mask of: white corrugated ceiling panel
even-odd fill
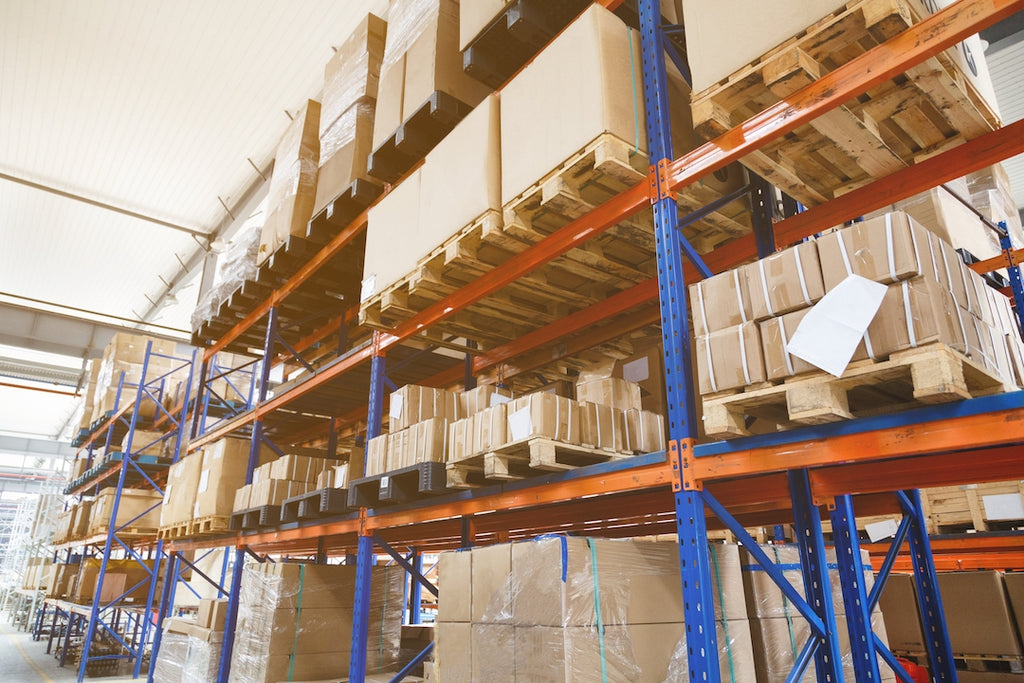
[[[0,413],[0,434],[9,434],[21,436],[56,438],[75,411],[80,401],[74,397],[67,395],[7,386],[0,386],[0,406],[5,407]],[[21,384],[43,389],[50,388],[39,383],[23,382]]]
[[[987,60],[1004,123],[1011,123],[1024,118],[1024,41],[1019,41],[987,54]],[[1018,156],[1002,162],[1009,175],[1014,194],[1014,198],[1018,207],[1024,206],[1024,156]]]
[[[217,195],[229,202],[258,178],[247,157],[261,167],[268,162],[288,120],[283,110],[294,110],[321,87],[323,65],[365,8],[380,10],[383,2],[244,0],[89,0],[85,1],[39,0],[0,3],[0,165],[3,171],[194,227],[212,227],[225,215]]]

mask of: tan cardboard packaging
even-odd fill
[[[233,505],[233,511],[235,512],[245,510],[250,508],[251,493],[253,486],[252,484],[247,484],[236,490]]]
[[[503,403],[510,402],[512,398],[512,393],[510,389],[492,384],[478,386],[468,391],[464,391],[459,394],[460,414],[464,417],[468,417],[489,407]]]
[[[366,476],[374,476],[389,471],[387,459],[389,435],[383,434],[368,441],[366,449]]]
[[[476,415],[452,422],[449,426],[447,462],[457,462],[473,455],[473,430],[472,428]]]
[[[667,410],[665,387],[664,352],[660,343],[626,358],[616,361],[614,375],[638,384],[641,389],[641,409],[665,415]]]
[[[230,515],[236,490],[245,483],[249,457],[250,443],[249,439],[238,439],[229,437],[217,441],[203,448],[202,469],[196,486],[195,501],[192,514],[194,518]],[[276,456],[276,452],[263,444],[260,449],[259,464],[268,462]]]
[[[738,388],[765,381],[766,376],[762,354],[759,328],[756,322],[749,322],[714,332],[708,335],[696,337],[696,355],[699,388],[702,395]]]
[[[334,461],[325,460],[327,459],[293,454],[289,454],[278,458],[271,463],[270,478],[277,479],[315,483],[318,474]]]
[[[391,432],[396,432],[419,422],[435,417],[455,420],[461,418],[458,393],[442,389],[412,385],[406,385],[390,395],[389,412]]]
[[[162,527],[192,519],[196,493],[202,471],[203,451],[198,451],[184,457],[169,467],[167,483],[165,488],[163,503],[160,514],[160,526]]]
[[[578,382],[576,386],[576,397],[578,402],[583,403],[589,402],[605,406],[609,406],[621,411],[641,408],[642,402],[640,385],[621,378],[613,377],[607,377]]]
[[[826,291],[831,291],[851,273],[885,284],[889,284],[928,273],[931,263],[925,256],[928,245],[927,232],[904,212],[892,212],[866,220],[821,236],[817,241],[820,261]]]
[[[690,285],[688,289],[693,322],[694,334],[698,337],[739,325],[753,320],[753,314],[750,304],[750,296],[747,290],[749,280],[741,275],[741,269],[732,269]]]
[[[951,644],[954,655],[990,655],[1018,657],[1022,654],[1020,641],[1015,637],[1015,622],[1004,585],[1002,573],[993,571],[972,571],[968,572],[947,572],[939,574],[938,588],[941,595]]]
[[[510,576],[512,565],[512,557],[515,546],[508,544],[497,545],[474,549],[470,567],[472,583],[471,596],[471,620],[475,623],[511,623],[511,615],[508,607],[516,585]]]
[[[393,263],[384,256],[398,246],[402,240],[407,239],[408,226],[418,226],[421,191],[422,166],[414,171],[370,208],[368,212],[366,236],[366,253],[361,284],[360,301],[364,302],[372,298],[409,273],[409,263],[411,259],[400,251],[400,257]],[[378,104],[378,114],[382,107]]]
[[[425,462],[445,462],[449,419],[441,417],[434,417],[417,423],[405,431],[409,432],[409,440],[403,463],[406,467]]]
[[[250,497],[250,507],[273,506],[281,506],[286,499],[306,493],[309,489],[309,483],[276,479],[268,479],[252,486]]]
[[[925,277],[918,277],[889,286],[879,310],[867,331],[864,342],[869,355],[876,359],[884,359],[893,353],[935,342],[942,343],[961,351],[965,350],[955,305],[949,293],[941,289],[935,280]]]
[[[535,437],[544,437],[568,443],[578,444],[580,439],[579,406],[575,401],[552,394],[542,393],[535,393],[515,400],[508,408],[508,442],[516,442]]]
[[[138,530],[147,529],[157,529],[160,523],[160,514],[162,495],[153,489],[142,489],[124,488],[121,492],[116,521],[111,520],[116,491],[113,487],[100,492],[94,500],[89,516],[89,527],[87,535],[105,533],[112,527]]]
[[[471,645],[472,633],[472,624],[465,622],[439,622],[436,627],[435,666],[439,675],[438,680],[449,681],[453,683],[471,683],[473,679],[472,649]]]
[[[581,445],[592,448],[597,448],[617,453],[623,451],[625,447],[625,419],[623,411],[608,405],[602,405],[595,403],[580,403]]]
[[[908,574],[900,574],[892,573],[889,578],[879,599],[879,606],[883,615],[890,645],[894,651],[915,653],[927,651],[918,607],[914,577]]]
[[[371,145],[374,108],[372,101],[359,101],[345,112],[326,130],[320,131],[321,147],[332,144],[335,148],[330,156],[322,156],[317,172],[316,181],[316,190],[312,215],[318,214],[333,200],[344,191],[356,180],[367,176],[367,161],[372,149]]]
[[[515,654],[516,650],[515,627],[511,624],[473,623],[471,633],[472,681],[494,681],[498,683],[516,683],[519,678],[515,666],[516,658]]]
[[[327,488],[334,488],[335,468],[328,468],[318,474],[314,490],[319,490]]]
[[[801,309],[781,316],[765,320],[760,323],[760,330],[765,367],[768,379],[774,381],[810,372],[819,371],[819,368],[788,352],[788,343],[810,309]],[[851,361],[865,360],[868,356],[862,341],[855,351]]]
[[[635,453],[649,453],[664,450],[666,446],[665,427],[665,419],[661,414],[648,411],[629,410],[623,414],[625,429],[625,451]]]
[[[807,241],[740,268],[747,285],[743,290],[750,299],[750,309],[753,319],[758,321],[808,307],[817,302],[825,293],[816,241]]]
[[[411,428],[407,428],[400,431],[390,433],[388,437],[387,444],[386,467],[383,471],[393,471],[406,466],[411,440]]]
[[[275,157],[275,164],[267,199],[267,213],[261,236],[257,262],[261,263],[292,235],[305,235],[308,222],[312,215],[315,198],[316,175],[319,158],[319,141],[318,132],[320,109],[320,103],[310,99],[293,119],[279,143]]]
[[[470,445],[469,454],[477,454],[489,452],[501,447],[509,442],[508,433],[507,410],[508,404],[503,403],[482,410],[467,420],[467,425],[470,431],[469,436]]]
[[[472,592],[465,589],[472,584],[472,552],[464,551],[450,551],[441,553],[438,558],[438,589],[445,594],[445,600],[438,602],[437,622],[469,622],[472,618]]]

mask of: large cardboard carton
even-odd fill
[[[514,665],[516,661],[515,653],[516,649],[515,626],[511,624],[473,623],[471,631],[471,661],[473,681],[494,681],[498,683],[515,683],[518,679],[518,672]],[[444,670],[442,670],[442,679],[447,680]]]
[[[604,405],[596,403],[580,403],[581,445],[617,453],[621,452],[625,449],[626,439],[626,432],[624,412],[609,405]]]
[[[245,483],[249,457],[250,443],[249,439],[240,439],[227,437],[204,447],[202,451],[202,464],[195,490],[195,501],[192,508],[192,515],[195,519],[212,516],[226,516],[231,514],[235,492]],[[257,465],[270,462],[277,454],[265,444],[261,444]]]
[[[915,585],[913,576],[908,574],[890,574],[879,600],[879,607],[883,614],[890,645],[893,650],[898,652],[917,653],[926,652],[926,646],[919,611]]]
[[[374,476],[389,471],[388,457],[389,434],[383,434],[368,441],[366,448],[366,457],[365,476]]]
[[[473,389],[461,392],[459,396],[460,409],[462,417],[468,417],[487,408],[500,404],[510,402],[512,398],[512,393],[510,389],[492,384],[478,385]]]
[[[820,371],[817,367],[789,352],[789,343],[803,319],[811,309],[807,308],[791,312],[779,317],[770,318],[759,323],[763,354],[766,373],[769,380],[775,381],[810,372]],[[855,351],[851,361],[863,360],[868,358],[863,340]]]
[[[760,331],[757,322],[748,322],[696,338],[696,355],[699,390],[702,395],[746,386],[765,381],[766,376],[761,347]]]
[[[126,488],[121,491],[116,520],[111,524],[114,503],[117,493],[115,489],[109,488],[101,491],[94,501],[90,515],[88,536],[105,533],[111,528],[140,531],[156,530],[160,522],[160,509],[163,496],[157,491],[150,489],[138,489]]]
[[[392,471],[424,462],[445,462],[449,420],[442,417],[433,417],[417,423],[399,432],[390,433],[388,443],[387,465]]]
[[[740,269],[732,269],[693,284],[689,287],[689,297],[692,314],[694,334],[698,337],[739,325],[754,320],[750,303],[751,299],[748,290],[748,278],[744,276]]]
[[[576,398],[579,403],[591,403],[614,408],[620,411],[642,408],[641,388],[638,384],[616,377],[605,377],[596,379],[581,379],[576,386]]]
[[[499,101],[497,96],[490,96],[468,115],[428,154],[422,167],[399,185],[397,197],[387,196],[369,214],[368,220],[363,299],[379,292],[415,271],[420,262],[461,230],[489,212],[494,212],[492,220],[497,221],[500,207]]]
[[[754,320],[762,320],[811,306],[819,300],[825,293],[816,242],[809,240],[740,268],[747,286],[742,290],[750,299],[749,309]]]
[[[455,683],[471,683],[473,670],[471,641],[472,635],[472,624],[468,622],[438,622],[436,629],[435,663],[439,676],[438,680],[451,681]]]
[[[378,102],[374,125],[374,149],[386,140],[436,91],[443,91],[473,108],[490,92],[487,87],[468,76],[462,69],[462,57],[458,47],[458,0],[392,0],[388,11],[389,23],[378,93]]]
[[[654,412],[663,415],[667,415],[667,408],[665,387],[664,352],[661,344],[657,344],[623,359],[616,361],[614,375],[638,384],[641,391],[641,406],[643,410]]]
[[[436,417],[452,420],[461,418],[458,393],[447,390],[413,385],[405,385],[390,395],[389,409],[390,429],[393,433],[425,420]]]
[[[1019,657],[1022,653],[1020,642],[1016,635],[1016,625],[1004,585],[1002,573],[993,571],[973,571],[969,572],[946,572],[938,574],[938,586],[941,597],[951,644],[954,655],[978,655]]]
[[[927,277],[915,277],[889,286],[878,312],[869,327],[864,339],[864,344],[869,356],[875,359],[884,359],[893,353],[933,343],[945,344],[959,351],[965,351],[959,311],[949,292],[942,289],[934,279]]]
[[[286,499],[307,493],[310,489],[310,485],[303,481],[293,481],[277,479],[267,479],[251,486],[248,503],[248,507],[252,508],[264,506],[281,506]],[[236,495],[236,504],[239,502]]]
[[[321,458],[293,454],[289,454],[272,461],[270,469],[270,478],[304,482],[311,484],[315,483],[318,474],[334,462]]]
[[[515,400],[508,407],[508,438],[510,443],[537,437],[542,437],[573,444],[580,444],[580,416],[579,405],[573,400],[552,394],[536,393]]]
[[[472,618],[472,591],[467,589],[472,583],[472,552],[458,551],[440,553],[438,560],[438,590],[444,593],[446,599],[438,602],[437,622],[470,622]]]
[[[163,503],[160,514],[160,526],[162,527],[192,519],[196,492],[202,471],[203,452],[199,451],[186,456],[170,466],[168,476]]]
[[[517,593],[525,588],[515,583],[515,577],[511,576],[514,546],[510,544],[500,544],[474,550],[470,565],[471,577],[471,621],[475,623],[511,624],[513,616],[509,608],[510,602]]]
[[[305,235],[308,222],[313,212],[319,152],[319,128],[320,102],[308,100],[289,125],[277,147],[274,169],[267,197],[267,214],[261,234],[257,262],[261,263],[292,235]]]
[[[644,410],[630,410],[623,413],[625,429],[625,451],[633,453],[650,453],[666,449],[666,420],[663,414]]]

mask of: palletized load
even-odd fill
[[[273,683],[286,680],[312,680],[347,675],[350,655],[356,570],[355,566],[280,563],[248,563],[243,570],[234,646],[232,653],[230,680],[239,683]],[[396,664],[400,647],[405,571],[398,566],[373,569],[369,596],[369,617],[366,659],[368,673],[382,671]]]
[[[799,424],[818,424],[873,413],[891,407],[955,400],[1010,390],[1024,382],[1024,347],[1007,298],[988,287],[982,278],[965,266],[954,249],[904,212],[892,212],[840,229],[762,260],[712,277],[689,288],[696,340],[694,356],[703,403],[704,425],[709,438],[728,438],[747,435],[746,417],[759,417],[783,428]]]
[[[164,628],[153,676],[154,683],[198,683],[215,679],[219,665],[228,603],[227,599],[200,599],[195,619],[180,617],[167,617],[162,624]]]
[[[898,76],[740,160],[744,165],[807,206],[817,204],[899,170],[963,140],[971,140],[1000,126],[1000,119],[980,39],[976,35]],[[708,138],[730,129],[928,16],[937,5],[946,6],[953,1],[923,2],[916,0],[788,0],[772,3],[770,21],[765,21],[762,5],[754,0],[728,0],[724,2],[684,2],[687,52],[694,90],[692,105],[694,127]]]
[[[114,410],[135,401],[139,383],[152,381],[170,371],[172,362],[168,356],[173,356],[175,349],[174,342],[124,333],[116,333],[105,349],[96,374],[93,402],[92,424],[109,416]],[[140,417],[151,420],[157,413],[156,403],[151,397],[143,396],[138,407]],[[152,352],[147,363],[146,348],[150,346]],[[145,363],[146,377],[142,377]]]
[[[546,536],[530,541],[441,554],[435,660],[441,680],[531,681],[544,680],[600,681],[604,673],[608,680],[660,681],[685,679],[686,649],[677,543]],[[712,545],[709,552],[716,570],[713,588],[717,597],[715,610],[720,666],[737,681],[753,680],[754,664],[737,546]]]
[[[88,537],[115,531],[119,537],[126,537],[135,534],[142,535],[155,533],[159,525],[161,502],[163,497],[160,492],[152,489],[122,488],[119,496],[116,488],[106,488],[95,497],[90,514]],[[118,507],[116,520],[112,522],[113,508],[116,498]]]

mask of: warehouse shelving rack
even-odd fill
[[[352,652],[364,652],[368,581],[376,544],[386,552],[404,544],[428,551],[527,537],[551,530],[621,536],[676,531],[679,537],[691,680],[720,680],[706,548],[708,526],[725,525],[758,557],[759,551],[743,527],[790,521],[797,527],[806,584],[826,585],[820,508],[828,508],[840,557],[858,554],[854,514],[904,513],[897,537],[880,562],[881,578],[869,594],[851,561],[840,566],[858,680],[879,680],[876,652],[891,664],[891,656],[871,637],[868,616],[906,538],[922,602],[940,606],[931,541],[925,531],[916,488],[1018,477],[1024,464],[1024,391],[902,413],[719,443],[697,443],[686,307],[686,284],[920,192],[1024,151],[1024,122],[1016,122],[772,225],[708,253],[699,256],[680,235],[672,193],[1023,8],[1020,0],[961,0],[688,154],[674,159],[666,127],[664,40],[651,0],[640,2],[643,75],[651,165],[650,178],[616,196],[411,319],[311,371],[307,378],[267,399],[264,393],[252,409],[194,438],[192,448],[246,428],[257,445],[263,423],[284,407],[323,397],[340,383],[371,388],[368,407],[346,407],[329,428],[366,419],[368,437],[380,432],[387,356],[392,361],[405,341],[649,206],[655,214],[659,277],[494,349],[475,354],[464,364],[403,370],[425,382],[454,383],[506,361],[563,341],[565,354],[584,347],[572,335],[623,313],[645,321],[638,307],[660,300],[671,433],[668,451],[533,479],[306,524],[285,524],[271,531],[234,536],[237,563],[251,552],[325,556],[357,549],[357,617]],[[312,260],[206,351],[206,359],[267,318],[265,359],[273,359],[277,307],[300,284],[367,227],[365,210]],[[816,634],[803,648],[797,668],[802,671],[813,658],[821,680],[839,680],[835,615],[828,592],[802,596],[780,583]],[[937,681],[956,680],[940,608],[921,614],[929,632],[929,655]],[[174,548],[211,547],[226,539],[174,542]],[[365,659],[352,658],[351,680],[365,678]],[[231,646],[226,638],[219,680],[226,680]],[[1020,539],[1010,536],[1002,551],[1020,556]],[[237,610],[236,585],[230,594],[229,632]],[[1002,265],[1016,266],[1017,254],[1007,249]],[[322,335],[292,345],[300,350],[323,339]],[[780,581],[764,556],[758,558],[772,577]],[[984,543],[965,540],[957,552]]]
[[[159,506],[159,502],[119,526],[115,526],[124,489],[132,486],[150,487],[162,495],[167,463],[158,456],[144,454],[149,448],[171,449],[175,455],[181,451],[187,431],[187,408],[178,413],[165,407],[171,377],[184,376],[184,395],[189,396],[198,352],[182,357],[157,353],[148,342],[138,384],[127,383],[125,372],[120,374],[113,412],[89,435],[84,437],[80,449],[87,459],[86,474],[68,486],[64,493],[78,499],[112,487],[115,491],[111,508],[111,524],[105,533],[60,545],[69,562],[75,549],[80,549],[82,559],[95,555],[100,561],[92,605],[77,605],[65,600],[47,599],[46,604],[53,609],[47,652],[51,650],[57,635],[61,667],[65,664],[72,634],[83,636],[77,680],[84,680],[91,666],[105,668],[125,659],[133,663],[133,677],[138,677],[146,659],[146,650],[154,638],[152,616],[164,555],[162,543],[153,536],[135,533],[131,527],[136,520]],[[145,570],[145,578],[124,590],[105,604],[99,603],[108,569],[115,555],[134,562]],[[141,412],[143,406],[153,404],[154,422],[165,425],[164,431],[153,440],[140,435],[146,425]],[[113,653],[90,655],[92,642],[99,637],[107,638],[112,644]],[[128,604],[124,600],[137,591],[143,591],[147,598],[140,604]],[[58,620],[64,620],[63,636],[58,636]],[[169,368],[163,372],[153,369],[158,362]],[[37,638],[43,623],[36,624]]]

